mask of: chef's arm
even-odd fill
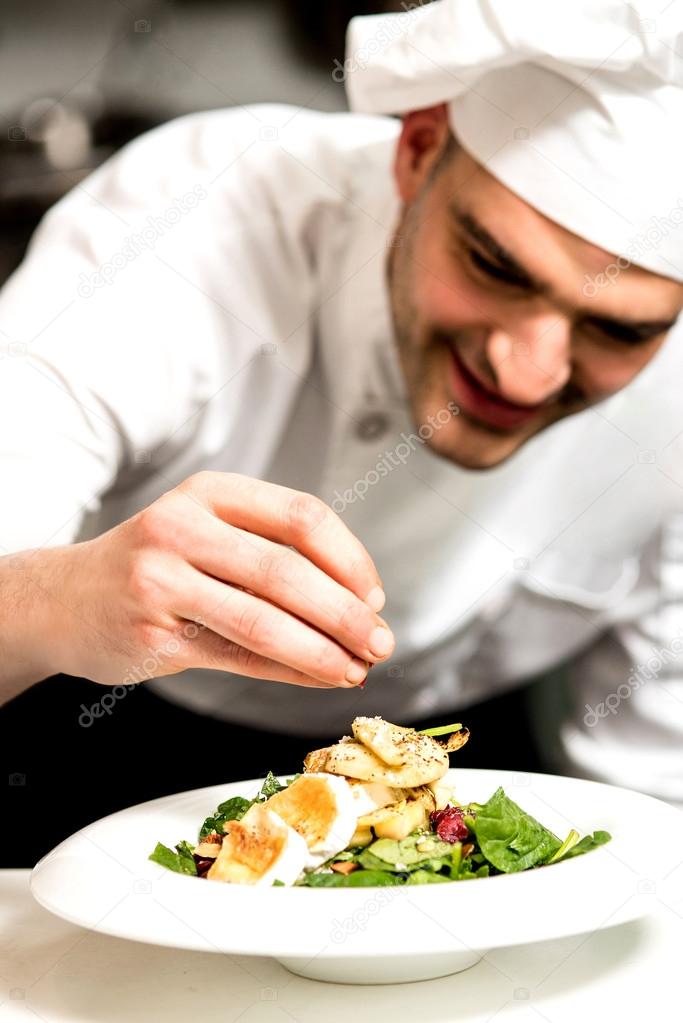
[[[360,684],[370,664],[391,655],[394,637],[377,616],[385,597],[369,554],[330,508],[315,497],[235,474],[200,471],[176,486],[162,457],[181,456],[196,423],[185,403],[196,401],[188,377],[198,344],[179,350],[161,330],[153,338],[123,329],[112,337],[105,332],[112,319],[103,318],[101,334],[93,341],[93,322],[79,309],[62,314],[70,332],[52,335],[52,343],[34,352],[8,353],[0,368],[0,476],[3,488],[0,528],[0,692],[5,699],[46,675],[64,673],[106,684],[130,684],[192,668],[209,668],[294,684],[331,688]],[[133,478],[167,479],[172,488],[130,518],[91,539],[82,540],[85,514],[98,512],[103,495]],[[135,450],[145,451],[148,460],[135,467]],[[0,314],[12,302],[0,295]]]
[[[369,665],[390,656],[394,644],[391,632],[377,615],[384,601],[381,583],[368,553],[327,504],[310,495],[235,474],[199,472],[117,527],[91,540],[49,549],[28,551],[0,559],[2,682],[5,699],[49,672],[60,672],[111,685],[128,685],[191,668],[207,668],[316,688],[354,687],[365,679]]]
[[[54,669],[51,663],[51,637],[56,626],[55,601],[53,595],[57,590],[59,552],[50,549],[39,552],[24,552],[0,558],[0,705],[37,682],[49,676]]]

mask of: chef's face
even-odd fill
[[[627,385],[658,351],[683,305],[683,284],[633,266],[617,267],[617,258],[547,219],[496,180],[451,139],[444,105],[406,116],[396,154],[395,175],[403,207],[388,263],[391,304],[399,352],[416,423],[439,423],[429,442],[434,451],[468,468],[490,468],[507,458],[532,436],[557,421],[606,398]],[[460,412],[454,416],[443,413],[455,404]]]

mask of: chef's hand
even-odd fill
[[[385,659],[395,647],[392,634],[377,613],[385,603],[381,583],[368,552],[327,505],[310,495],[243,476],[206,471],[194,475],[131,518],[93,540],[47,551],[27,552],[26,570],[42,588],[52,596],[52,609],[40,638],[50,654],[52,669],[105,684],[126,684],[193,668],[214,669],[305,686],[350,688],[364,680],[369,664]]]

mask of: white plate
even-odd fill
[[[547,940],[619,924],[650,912],[673,880],[668,876],[683,859],[683,828],[680,810],[636,792],[587,781],[554,776],[459,769],[449,772],[460,801],[486,801],[500,784],[509,796],[562,838],[572,827],[584,834],[601,828],[613,834],[612,842],[590,853],[553,866],[516,874],[441,885],[360,889],[256,888],[210,882],[169,872],[146,859],[158,840],[172,847],[180,839],[194,840],[201,821],[223,800],[236,794],[254,795],[260,780],[220,785],[153,800],[102,819],[65,840],[34,867],[31,892],[44,907],[67,920],[102,933],[142,942],[194,950],[274,957],[292,971],[314,979],[354,983],[374,983],[419,980],[454,973],[473,965],[490,948]]]

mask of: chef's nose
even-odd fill
[[[497,381],[497,386],[501,396],[512,402],[523,405],[536,405],[548,400],[565,386],[571,373],[570,345],[571,335],[568,320],[556,314],[535,317],[515,326],[514,333],[497,327],[491,330],[487,343],[487,356]]]

